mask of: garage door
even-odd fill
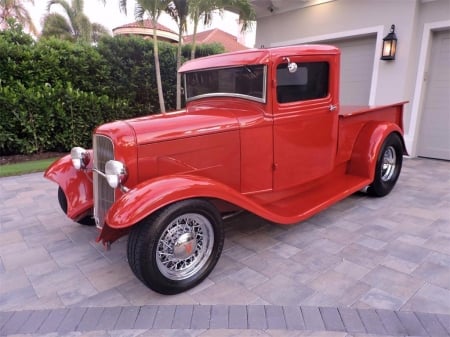
[[[445,31],[435,32],[432,40],[432,44],[430,56],[430,63],[428,71],[427,85],[423,109],[421,115],[421,120],[418,144],[418,156],[450,160],[450,30]]]
[[[326,41],[326,44],[331,44],[341,48],[341,68],[340,91],[340,102],[344,105],[368,105],[370,96],[371,84],[373,70],[374,56],[376,44],[376,35],[340,40]]]

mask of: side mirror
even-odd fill
[[[296,63],[295,62],[291,62],[289,58],[288,57],[284,57],[284,61],[285,59],[288,63],[288,66],[287,67],[289,72],[291,73],[295,73],[297,71],[298,67]]]

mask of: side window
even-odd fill
[[[288,72],[287,63],[280,64],[277,68],[277,99],[279,103],[285,103],[322,98],[328,95],[329,64],[326,62],[310,62],[306,63],[297,63],[298,68],[296,72],[292,73]]]

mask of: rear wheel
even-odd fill
[[[380,197],[387,195],[393,188],[397,181],[401,171],[403,155],[403,147],[401,139],[399,135],[395,133],[391,133],[385,140],[381,148],[377,161],[375,171],[375,176],[374,180],[367,190],[370,195]]]
[[[191,199],[178,202],[168,206],[160,211],[143,220],[132,229],[128,241],[127,255],[130,266],[135,275],[146,285],[153,290],[163,294],[174,294],[182,292],[195,286],[208,276],[216,264],[222,251],[224,238],[222,222],[220,215],[214,206],[207,201],[200,199]]]
[[[67,203],[67,199],[65,194],[61,187],[59,187],[58,190],[58,200],[61,208],[66,215],[67,213],[67,207],[68,209]],[[95,220],[90,216],[86,216],[77,221],[79,224],[87,226],[94,226],[95,224]]]

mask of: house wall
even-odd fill
[[[256,47],[265,47],[318,42],[376,34],[376,47],[374,59],[370,104],[377,105],[406,100],[410,102],[405,109],[405,135],[409,152],[414,155],[415,149],[415,137],[420,117],[420,109],[424,88],[417,92],[417,82],[424,81],[417,75],[420,62],[426,67],[423,48],[424,41],[424,28],[428,24],[435,22],[444,22],[450,19],[450,0],[337,0],[318,5],[282,13],[273,12],[257,20]],[[382,40],[389,32],[392,24],[395,24],[395,31],[398,41],[396,60],[392,61],[380,61]]]

